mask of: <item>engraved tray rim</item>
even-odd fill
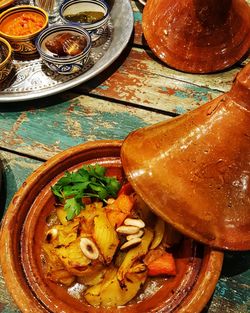
[[[110,46],[104,54],[102,58],[97,61],[91,68],[79,76],[75,77],[70,80],[63,83],[45,88],[40,91],[38,90],[26,92],[16,92],[2,93],[0,90],[0,103],[13,102],[19,102],[41,98],[51,96],[70,89],[79,85],[93,78],[97,75],[103,71],[117,59],[128,44],[130,38],[133,31],[134,21],[133,12],[130,0],[116,0],[112,1],[113,5],[110,12],[113,28],[113,37]]]

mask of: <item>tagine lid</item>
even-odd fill
[[[250,7],[246,1],[238,0],[184,0],[180,1],[164,0],[148,0],[143,11],[142,27],[145,38],[149,46],[155,55],[163,62],[172,67],[185,72],[196,73],[204,73],[215,72],[230,67],[238,61],[247,53],[250,46]]]
[[[135,190],[151,208],[158,215],[184,234],[212,247],[231,250],[250,250],[250,128],[250,62],[238,75],[230,91],[193,111],[173,119],[134,131],[124,141],[121,152],[121,157],[125,173]]]

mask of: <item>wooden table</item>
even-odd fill
[[[162,121],[190,111],[229,90],[235,76],[239,71],[249,60],[245,59],[231,68],[220,73],[205,75],[195,75],[182,73],[172,69],[161,63],[152,55],[143,38],[141,23],[143,6],[137,1],[132,1],[135,23],[134,32],[129,44],[119,59],[100,75],[84,84],[73,89],[55,96],[22,103],[8,103],[0,105],[0,156],[4,165],[4,184],[1,193],[1,216],[8,205],[11,199],[24,180],[42,163],[57,153],[72,146],[88,141],[103,139],[122,139],[134,129]],[[250,309],[250,252],[234,253],[226,252],[223,269],[213,297],[204,312],[237,313],[247,313]],[[19,312],[7,292],[4,281],[1,275],[0,280],[0,312],[9,313]]]

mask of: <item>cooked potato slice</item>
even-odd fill
[[[116,232],[112,226],[111,225],[105,213],[106,212],[102,212],[97,215],[94,219],[94,230],[93,237],[103,256],[106,263],[108,264],[111,262],[116,250],[119,243],[119,240]]]
[[[79,221],[75,220],[77,221],[70,222],[66,225],[57,225],[53,228],[55,228],[58,230],[58,234],[57,241],[53,242],[54,246],[59,246],[63,245],[64,246],[68,245],[77,239],[78,232],[79,226]]]
[[[51,280],[57,283],[61,283],[67,286],[69,286],[74,282],[75,278],[75,276],[64,269],[64,265],[60,259],[55,252],[55,248],[50,244],[45,243],[43,246],[43,251],[45,259],[44,265],[45,267],[46,277]]]
[[[85,298],[87,302],[94,306],[100,306],[107,307],[123,305],[135,297],[139,290],[141,286],[145,281],[147,276],[146,272],[141,273],[128,273],[128,277],[125,279],[123,288],[121,287],[116,275],[116,273],[112,278],[112,274],[109,278],[109,280],[106,280],[105,283],[101,283],[97,288],[93,287],[87,290],[86,295],[85,293]]]
[[[46,275],[46,277],[50,278],[52,273],[52,272],[65,269],[64,268],[64,265],[60,259],[55,252],[55,251],[54,247],[50,244],[44,243],[42,249],[43,249],[44,263],[43,261],[44,268]]]
[[[56,209],[56,213],[58,218],[62,225],[67,225],[68,221],[66,217],[67,216],[67,212],[65,211],[63,207],[60,207]]]
[[[84,296],[87,302],[92,305],[95,306],[99,306],[101,302],[101,294],[102,290],[108,287],[117,273],[117,269],[116,269],[113,267],[109,267],[105,273],[104,278],[101,283],[95,285],[87,289]]]
[[[145,228],[145,230],[144,234],[142,238],[142,242],[137,246],[128,251],[126,255],[124,260],[119,268],[117,276],[119,281],[123,283],[124,279],[125,279],[126,275],[135,262],[140,258],[147,254],[150,245],[153,238],[153,232],[149,229]]]
[[[56,248],[55,247],[55,252],[62,262],[67,270],[68,271],[73,274],[80,276],[84,274],[84,271],[91,262],[91,260],[85,257],[80,247],[80,238],[78,238],[78,239],[72,242],[67,246],[60,246]]]
[[[84,271],[84,275],[78,278],[78,282],[87,286],[93,286],[98,284],[101,283],[104,278],[107,268],[102,265],[104,264],[100,263],[100,265],[95,265],[90,267],[94,270],[90,271],[88,270]]]
[[[60,283],[66,286],[70,286],[75,280],[75,276],[67,271],[62,269],[63,270],[59,270],[51,272],[47,277],[51,280],[57,283]]]
[[[98,202],[96,203],[98,204],[93,203],[88,205],[87,204],[85,209],[81,211],[80,215],[77,216],[76,219],[79,219],[81,223],[81,230],[80,235],[82,236],[88,234],[86,235],[92,236],[92,235],[94,231],[94,219],[98,214],[102,214],[104,212],[104,208],[102,207],[102,203]]]
[[[103,204],[102,202],[95,202],[90,204],[89,204],[85,206],[85,207],[76,218],[80,218],[83,217],[87,219],[92,219],[99,213],[104,211]]]
[[[154,249],[159,246],[163,238],[165,230],[165,223],[162,219],[158,217],[155,224],[154,231],[154,237],[150,247],[150,249]]]

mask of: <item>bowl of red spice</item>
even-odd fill
[[[0,36],[8,40],[12,47],[14,52],[20,54],[33,54],[37,52],[35,44],[35,40],[37,36],[41,31],[47,27],[48,23],[48,15],[43,9],[36,7],[28,5],[21,5],[9,9],[5,11],[0,14]]]

